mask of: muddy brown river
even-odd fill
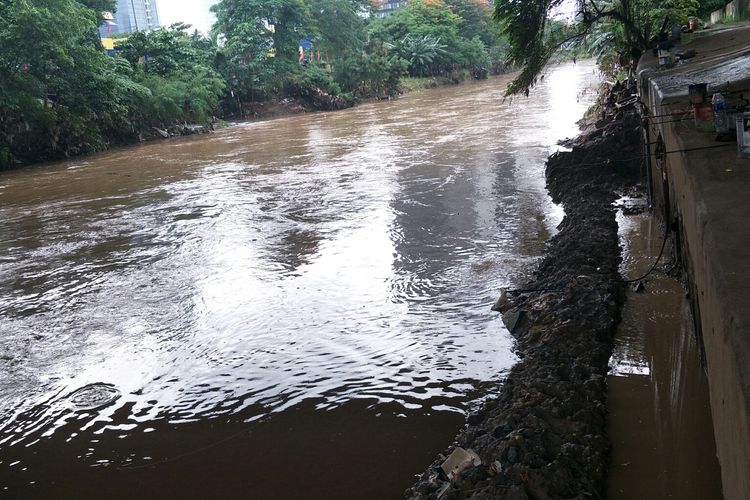
[[[544,161],[559,139],[576,135],[575,123],[592,101],[599,77],[591,63],[554,66],[532,97],[503,102],[506,77],[423,92],[335,113],[300,115],[271,121],[239,124],[207,136],[175,139],[0,174],[0,496],[11,498],[397,498],[463,426],[464,416],[515,362],[510,336],[491,307],[501,288],[523,282],[562,215],[544,190]]]

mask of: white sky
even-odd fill
[[[213,20],[213,16],[208,11],[209,6],[219,1],[217,0],[157,0],[157,4],[160,22],[162,26],[168,26],[176,22],[184,22],[192,25],[192,26],[207,35]],[[565,4],[560,7],[555,17],[560,17],[570,19],[573,15],[575,4],[575,0],[566,0]]]
[[[157,5],[160,22],[162,26],[168,26],[176,22],[184,22],[191,25],[203,33],[207,34],[213,19],[208,19],[208,6],[218,0],[157,0]]]
[[[567,0],[556,9],[552,11],[552,17],[565,21],[572,21],[575,15],[575,10],[576,4],[575,0]]]

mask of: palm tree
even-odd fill
[[[408,33],[400,43],[398,48],[400,56],[409,61],[412,74],[416,73],[423,77],[430,67],[437,56],[446,53],[445,49],[446,45],[440,43],[440,38],[431,35],[417,36]]]

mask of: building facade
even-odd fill
[[[408,4],[408,0],[372,0],[372,4],[374,8],[376,17],[384,17],[392,13],[392,12],[405,6]]]
[[[113,16],[112,22],[106,22],[101,26],[100,31],[102,38],[106,38],[115,34],[130,33],[137,31],[146,31],[155,29],[160,26],[159,21],[156,0],[117,0],[117,9]]]

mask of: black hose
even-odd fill
[[[663,255],[669,235],[668,227],[665,228],[665,232],[663,240],[659,254],[656,260],[649,270],[642,276],[636,279],[627,280],[623,279],[622,281],[625,283],[633,283],[641,281],[650,275],[656,268]]]

